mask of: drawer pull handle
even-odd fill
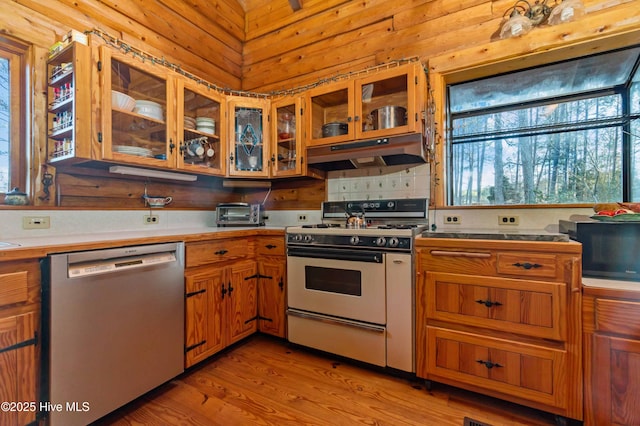
[[[272,249],[277,247],[278,246],[271,244],[269,244],[265,246],[268,249]]]
[[[227,253],[228,251],[224,249],[221,249],[221,250],[214,252],[214,254],[219,255],[223,255]]]
[[[502,306],[502,303],[498,302],[493,302],[490,300],[484,300],[480,299],[475,302],[484,305],[489,308],[496,306]]]
[[[491,253],[469,252],[446,251],[444,250],[433,250],[429,253],[434,256],[443,256],[456,257],[479,258],[491,258]]]
[[[533,263],[526,262],[522,263],[518,262],[519,263],[514,263],[513,266],[520,267],[521,267],[527,270],[534,268],[538,268],[542,267],[542,265],[535,263],[531,264]]]
[[[494,367],[503,367],[502,365],[498,363],[494,363],[490,361],[479,360],[475,361],[477,362],[484,365],[487,369],[491,369]]]

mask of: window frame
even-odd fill
[[[446,103],[447,130],[446,138],[447,142],[444,150],[447,161],[447,176],[445,198],[446,204],[451,207],[469,207],[469,205],[453,204],[455,197],[452,179],[454,172],[454,146],[458,144],[493,141],[498,142],[504,139],[527,137],[573,131],[577,131],[601,128],[610,129],[619,128],[621,137],[621,164],[620,197],[622,202],[632,202],[631,186],[632,179],[631,166],[632,137],[630,132],[631,120],[638,120],[638,114],[632,114],[630,108],[630,94],[632,81],[639,68],[640,59],[636,59],[633,67],[628,78],[624,83],[577,93],[561,95],[548,98],[524,101],[457,112],[451,112],[451,103]],[[537,127],[514,129],[507,129],[502,131],[467,135],[454,136],[453,121],[462,119],[506,112],[514,112],[519,110],[569,102],[601,98],[608,96],[619,96],[621,108],[620,116],[614,117],[606,117],[588,122],[562,123]],[[501,208],[506,206],[521,207],[531,207],[539,204],[517,203],[519,204],[481,204],[480,206]],[[511,72],[484,77],[478,80],[489,79],[523,71],[516,70]],[[581,58],[574,58],[547,65],[552,66],[573,61]],[[638,44],[621,49],[614,49],[609,52],[630,49],[638,49]],[[447,84],[446,88],[447,102],[450,98],[451,85]],[[582,57],[603,55],[608,52],[601,52],[594,55],[587,55]],[[534,71],[540,67],[534,67],[527,70]],[[565,203],[569,205],[576,205],[579,203]],[[634,199],[639,198],[636,193]],[[557,204],[561,206],[566,204]]]
[[[471,206],[449,206],[446,201],[447,164],[446,151],[448,124],[446,86],[451,84],[534,67],[560,61],[573,59],[593,54],[634,46],[640,38],[640,28],[631,28],[623,33],[600,34],[596,37],[590,34],[579,32],[572,40],[552,49],[543,48],[548,38],[555,39],[556,34],[543,28],[538,31],[539,36],[536,41],[538,48],[534,49],[530,44],[512,39],[492,41],[484,45],[474,46],[432,57],[427,60],[429,110],[432,115],[430,122],[428,147],[431,160],[430,190],[432,207],[463,210],[468,209],[498,209],[523,208],[536,209],[565,208],[591,208],[592,204],[501,205]]]
[[[28,157],[27,153],[28,141],[27,125],[29,113],[28,107],[29,103],[28,95],[28,61],[30,49],[29,45],[0,34],[0,54],[4,58],[9,59],[10,89],[10,123],[9,130],[10,134],[9,151],[9,190],[17,186],[22,190],[28,192],[29,188],[28,181]],[[0,190],[0,195],[5,193]]]

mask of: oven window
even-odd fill
[[[347,295],[362,296],[361,285],[361,271],[330,268],[311,266],[305,266],[305,288],[308,289]]]

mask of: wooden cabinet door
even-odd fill
[[[640,341],[596,335],[594,339],[594,358],[591,363],[592,367],[592,381],[593,387],[591,391],[593,397],[591,403],[594,413],[593,419],[596,425],[640,425],[640,409],[637,405],[640,401]],[[587,408],[591,404],[587,403]]]
[[[26,409],[24,405],[21,409],[0,410],[0,425],[24,425],[35,421],[36,407],[27,406],[31,403],[36,403],[37,399],[36,392],[36,361],[35,338],[37,315],[34,311],[25,314],[7,317],[0,319],[0,401],[27,404]]]
[[[283,258],[270,258],[268,259],[262,259],[259,266],[260,274],[258,293],[259,297],[258,304],[258,310],[259,320],[258,327],[261,332],[285,338],[285,290],[286,260]]]
[[[226,287],[224,268],[211,267],[202,272],[191,274],[186,274],[185,281],[185,367],[189,367],[197,363],[224,348],[223,319],[224,311],[223,306]]]
[[[231,265],[228,269],[228,293],[229,299],[227,303],[228,310],[227,319],[228,339],[227,344],[231,344],[244,338],[257,331],[257,265],[255,261],[242,261]]]

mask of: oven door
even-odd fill
[[[385,256],[382,252],[374,251],[302,247],[289,247],[287,252],[288,296],[288,306],[295,309],[375,324],[386,324]]]

